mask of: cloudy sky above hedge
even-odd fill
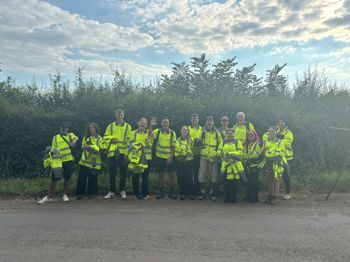
[[[58,70],[70,78],[76,66],[84,67],[85,76],[90,77],[110,76],[111,68],[119,68],[139,80],[153,78],[162,74],[171,72],[171,62],[189,61],[190,57],[206,53],[213,63],[236,56],[238,63],[237,68],[257,63],[257,75],[264,76],[267,68],[271,68],[276,64],[288,63],[284,72],[292,82],[297,74],[301,75],[306,66],[316,66],[331,79],[350,86],[350,0],[229,0],[225,1],[193,0],[166,1],[162,0],[83,0],[79,1],[63,0],[49,0],[45,1],[33,0],[2,0],[0,11],[0,61],[3,71],[0,75],[0,79],[12,74],[19,82],[30,82],[33,77],[38,80],[47,79],[49,73],[54,73]]]

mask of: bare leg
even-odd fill
[[[48,194],[48,198],[53,198],[56,185],[57,182],[52,180],[50,186],[49,184]]]

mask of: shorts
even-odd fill
[[[198,179],[199,183],[209,183],[209,182],[213,183],[217,183],[218,181],[218,166],[217,162],[210,162],[209,160],[201,159],[200,160],[200,165]]]
[[[175,172],[175,165],[173,160],[172,163],[168,164],[167,161],[167,159],[164,159],[156,157],[152,160],[153,162],[154,171],[157,172],[161,173],[164,172]]]
[[[73,170],[75,161],[74,163],[74,161],[67,161],[62,163],[63,179],[66,181],[70,180]],[[53,173],[52,175],[52,180],[54,181],[61,180],[59,179],[54,178]]]

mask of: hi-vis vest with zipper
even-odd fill
[[[245,123],[245,124],[241,126],[237,123],[233,126],[234,134],[234,138],[238,140],[239,140],[243,145],[246,140],[247,134],[248,129],[252,131],[255,131],[255,129],[252,123],[248,122]]]
[[[257,168],[261,162],[262,160],[262,146],[259,141],[255,141],[254,143],[250,144],[248,144],[245,150],[244,158],[249,168]]]
[[[232,180],[239,179],[241,174],[244,172],[244,168],[242,163],[243,153],[243,146],[240,141],[235,139],[235,140],[229,142],[227,141],[223,141],[220,145],[220,153],[222,161],[221,164],[221,172],[226,175],[226,179],[228,180]]]
[[[120,125],[115,122],[113,122],[107,126],[105,134],[103,138],[105,146],[108,150],[107,156],[112,158],[115,154],[116,150],[118,150],[120,154],[126,154],[127,152],[127,147],[129,146],[128,139],[130,133],[131,133],[132,129],[129,123],[124,122]],[[112,138],[113,139],[117,139],[117,144],[114,144],[110,143]]]
[[[293,152],[292,145],[294,138],[293,134],[290,130],[286,128],[283,130],[277,128],[277,136],[280,136],[283,142],[285,149],[285,157],[287,161],[289,161],[293,159]]]
[[[128,168],[129,172],[133,174],[137,174],[145,172],[143,171],[148,168],[148,164],[144,150],[145,149],[142,143],[140,142],[135,142],[130,144],[130,147],[128,151],[128,162],[129,160]]]
[[[54,136],[52,142],[52,148],[57,148],[59,151],[62,162],[72,161],[74,160],[74,156],[72,154],[71,149],[69,144],[75,139],[79,138],[78,137],[72,133],[68,133],[67,135],[63,135],[59,134]],[[62,138],[63,136],[67,141],[67,142]]]
[[[193,160],[193,142],[191,138],[187,139],[182,139],[181,137],[177,139],[175,146],[175,157],[176,157],[178,161],[186,161]]]
[[[171,129],[170,128],[168,132],[162,132],[162,131],[161,127],[160,129],[155,129],[153,132],[153,139],[156,139],[157,137],[158,136],[155,153],[156,157],[164,159],[168,159],[172,153],[174,149],[176,141],[176,133]],[[160,131],[159,136],[157,135]]]
[[[100,151],[103,148],[102,137],[98,135],[99,136],[95,137],[91,136],[87,138],[85,136],[82,141],[82,147],[87,144],[90,144],[90,149],[82,149],[82,154],[79,164],[80,165],[93,169],[100,170],[102,166]]]
[[[285,164],[287,161],[285,157],[285,150],[284,146],[283,141],[278,139],[274,141],[268,139],[264,141],[263,150],[264,159],[259,165],[259,167],[264,168],[268,163],[270,160],[272,163],[272,169],[274,177],[277,178],[281,177],[283,174]]]
[[[212,131],[207,131],[203,130],[201,140],[202,138],[201,144],[202,142],[200,154],[201,158],[205,160],[209,160],[211,162],[215,162],[218,160],[219,154],[219,146],[222,142],[222,138],[220,133],[219,132],[215,127]]]
[[[145,132],[140,132],[137,128],[136,130],[132,131],[129,136],[129,144],[130,142],[129,149],[130,149],[134,143],[141,143],[143,147],[144,152],[147,160],[151,160],[152,158],[152,136],[149,140],[148,137],[148,130],[143,131]]]
[[[195,128],[191,126],[188,126],[189,132],[189,136],[191,137],[192,141],[196,141],[194,140],[196,139],[200,141],[202,134],[202,127],[200,126],[197,127],[199,128]],[[193,150],[193,154],[196,155],[200,155],[200,146],[198,146],[194,145]]]

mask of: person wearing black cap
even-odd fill
[[[69,127],[68,123],[65,123],[60,126],[60,130],[58,134],[54,136],[52,141],[51,150],[55,151],[59,157],[62,163],[62,174],[64,181],[64,187],[62,199],[64,203],[69,201],[68,192],[69,187],[69,183],[72,173],[74,166],[74,157],[72,151],[75,146],[77,141],[78,141],[78,137],[74,134],[69,132]],[[48,195],[46,196],[37,203],[44,204],[48,202],[52,201],[56,184],[60,177],[52,176],[52,181],[49,187]]]

